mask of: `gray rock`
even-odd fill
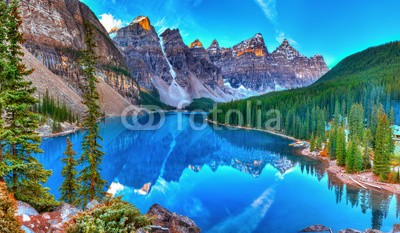
[[[327,227],[323,225],[319,224],[318,225],[314,225],[306,228],[301,231],[302,232],[323,232],[330,231],[330,228]]]
[[[200,228],[196,225],[194,221],[188,218],[169,211],[157,204],[153,204],[146,215],[153,217],[153,224],[156,228],[153,227],[155,231],[150,231],[159,233],[164,232],[168,228],[170,232],[191,233],[200,233]]]
[[[374,229],[367,229],[363,232],[366,233],[382,233],[382,231]]]
[[[392,233],[400,233],[400,224],[394,224],[393,227]]]
[[[339,233],[362,233],[362,232],[357,230],[348,228],[349,229],[341,230],[340,229]]]
[[[68,221],[71,216],[75,215],[79,212],[77,208],[69,204],[65,203],[63,203],[55,209],[55,212],[58,212],[63,220],[64,222],[64,220]]]
[[[17,201],[17,207],[18,211],[17,212],[17,216],[21,216],[25,214],[25,215],[30,216],[35,216],[39,214],[33,207],[26,203],[21,201]]]
[[[91,202],[86,205],[85,209],[88,210],[89,210],[100,204],[97,200],[92,200]]]
[[[25,233],[35,233],[35,232],[26,226],[23,225],[21,228]]]

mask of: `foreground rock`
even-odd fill
[[[302,230],[299,232],[333,232],[332,229],[327,227],[323,225],[317,224],[319,225],[313,225]],[[349,228],[343,230],[341,230],[337,233],[382,233],[382,231],[374,229],[366,229],[365,231],[361,231]],[[400,232],[400,226],[399,224],[395,224],[393,227],[393,229],[392,233]]]
[[[52,212],[47,212],[39,214],[35,209],[28,204],[18,201],[18,208],[17,217],[22,224],[22,229],[27,233],[62,233],[66,232],[64,223],[69,222],[73,216],[77,214],[80,210],[68,204],[63,204],[58,207]],[[171,212],[157,204],[154,204],[146,214],[154,219],[151,226],[145,229],[141,229],[136,232],[140,233],[165,233],[169,232],[180,233],[199,233],[200,229],[191,219]],[[87,205],[85,209],[90,209],[95,208],[100,203],[94,200]]]
[[[32,232],[39,233],[61,233],[65,232],[64,225],[65,222],[69,221],[72,216],[78,214],[78,209],[68,204],[63,204],[58,207],[52,212],[47,212],[40,214],[34,209],[27,204],[22,202],[18,202],[18,217],[22,224],[22,229],[28,233]]]
[[[147,215],[154,218],[153,222],[153,226],[150,226],[150,231],[138,231],[141,232],[148,232],[155,233],[168,232],[191,233],[199,233],[200,229],[195,223],[195,222],[187,217],[182,216],[171,212],[157,204],[154,204],[148,211]]]
[[[317,224],[319,225],[314,225],[306,228],[301,231],[302,232],[322,232],[331,231],[331,229],[323,225]]]

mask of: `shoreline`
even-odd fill
[[[388,192],[392,194],[400,194],[400,184],[395,184],[380,182],[376,176],[370,171],[359,173],[352,174],[346,173],[345,168],[336,165],[336,161],[331,161],[328,157],[324,157],[320,156],[317,152],[310,152],[308,148],[303,148],[298,155],[307,157],[312,159],[321,161],[324,165],[328,173],[345,184],[369,190],[379,191],[384,192]],[[228,125],[216,122],[206,118],[206,121],[212,124],[226,127],[230,127],[239,129],[250,130],[258,131],[270,134],[284,138],[297,142],[302,140],[276,132],[268,130],[251,128],[250,127],[236,126]]]
[[[234,128],[246,130],[250,130],[262,132],[270,134],[277,136],[297,142],[302,141],[300,140],[290,136],[285,135],[285,134],[269,130],[264,129],[250,128],[252,127],[238,126],[228,125],[216,122],[209,119],[206,119],[206,121],[210,123],[215,125],[219,125],[221,126]]]

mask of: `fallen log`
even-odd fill
[[[383,188],[379,186],[365,182],[361,182],[360,180],[360,183],[370,186],[376,188],[380,190],[383,190]]]
[[[365,189],[367,189],[367,187],[362,184],[351,177],[349,176],[350,179],[354,182],[360,186]]]

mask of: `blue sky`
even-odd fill
[[[198,37],[207,48],[213,39],[217,39],[221,46],[226,47],[232,46],[259,33],[263,34],[268,50],[272,52],[285,38],[304,55],[309,56],[320,54],[324,56],[328,66],[332,67],[346,56],[372,46],[395,40],[400,40],[400,0],[337,0],[333,1],[323,0],[95,0],[81,0],[93,10],[106,27],[126,25],[139,15],[149,16],[151,22],[160,33],[167,28],[179,28],[185,43],[189,44]]]

